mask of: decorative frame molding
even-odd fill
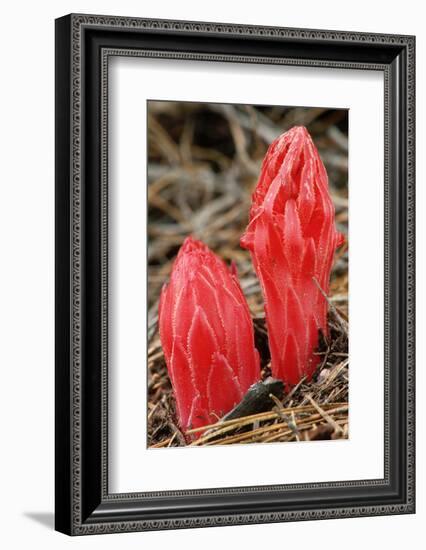
[[[84,15],[69,15],[56,21],[56,424],[56,529],[74,535],[132,531],[410,513],[414,513],[414,412],[414,268],[415,38],[407,36],[160,20]],[[385,80],[385,429],[384,437],[385,463],[383,480],[374,480],[144,493],[108,494],[107,457],[108,356],[107,351],[108,289],[107,212],[108,190],[108,58],[116,55],[249,63],[262,63],[383,71]],[[185,498],[188,504],[179,509],[172,503],[176,497]]]

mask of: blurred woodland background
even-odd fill
[[[264,106],[158,101],[148,101],[148,446],[161,447],[188,444],[188,437],[180,432],[174,416],[174,402],[159,339],[157,324],[158,299],[162,285],[167,281],[175,257],[185,237],[191,235],[204,242],[227,263],[234,262],[254,320],[256,343],[260,353],[264,377],[268,374],[269,352],[265,327],[262,295],[248,252],[239,246],[239,240],[247,224],[251,197],[259,175],[262,160],[270,143],[279,135],[296,125],[306,126],[318,149],[328,173],[330,189],[335,206],[337,229],[346,235],[346,244],[337,250],[330,290],[329,341],[322,342],[318,351],[324,358],[313,381],[307,385],[303,380],[281,404],[288,417],[284,423],[278,411],[274,418],[256,418],[249,427],[231,426],[222,437],[199,438],[206,444],[340,438],[348,436],[348,355],[347,351],[348,275],[348,110],[338,109]]]

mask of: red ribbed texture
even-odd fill
[[[159,325],[161,341],[176,401],[179,423],[183,430],[215,422],[234,407],[253,383],[257,382],[260,376],[259,356],[254,344],[253,326],[248,306],[236,276],[234,268],[230,269],[204,244],[190,237],[184,242],[174,263],[169,283],[162,288],[159,309]]]
[[[281,379],[288,384],[297,384],[305,374],[310,379],[319,361],[314,352],[318,344],[319,328],[327,335],[327,315],[328,305],[318,286],[328,295],[330,277],[335,250],[343,241],[342,235],[336,231],[334,206],[329,191],[327,173],[316,148],[306,128],[294,127],[276,139],[270,146],[264,159],[260,176],[252,198],[249,224],[241,241],[242,246],[250,250],[253,264],[262,286],[271,356],[273,376]]]

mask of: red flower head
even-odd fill
[[[234,270],[230,271],[222,260],[217,257],[206,245],[189,237],[184,242],[174,263],[169,284],[163,287],[159,307],[159,322],[160,336],[169,374],[175,395],[180,426],[184,429],[206,425],[227,413],[239,402],[250,386],[258,380],[260,375],[259,357],[254,345],[253,325],[247,304]]]
[[[265,302],[265,309],[272,363],[272,374],[290,384],[297,384],[304,375],[311,377],[320,359],[313,353],[318,344],[319,328],[327,335],[327,303],[318,286],[327,294],[335,249],[342,243],[342,236],[335,230],[334,207],[329,191],[326,171],[315,146],[305,127],[294,127],[276,139],[270,146],[264,159],[259,180],[253,194],[249,225],[241,241],[242,246],[250,250],[254,266],[262,286]]]

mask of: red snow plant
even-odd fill
[[[176,401],[179,423],[183,430],[193,427],[199,427],[214,422],[233,408],[241,399],[251,385],[258,381],[260,374],[259,357],[254,345],[253,326],[248,307],[234,270],[229,270],[223,261],[214,254],[206,245],[190,237],[184,242],[174,263],[169,284],[163,287],[159,307],[159,325],[161,341]]]
[[[329,191],[327,173],[316,148],[306,128],[294,127],[276,139],[270,146],[264,159],[259,179],[253,195],[249,224],[241,241],[242,246],[250,250],[254,266],[263,290],[273,376],[291,384],[297,384],[303,376],[311,377],[319,361],[314,352],[318,344],[319,330],[327,334],[327,302],[320,289],[327,295],[335,248],[342,243],[342,236],[336,231],[334,207]]]

